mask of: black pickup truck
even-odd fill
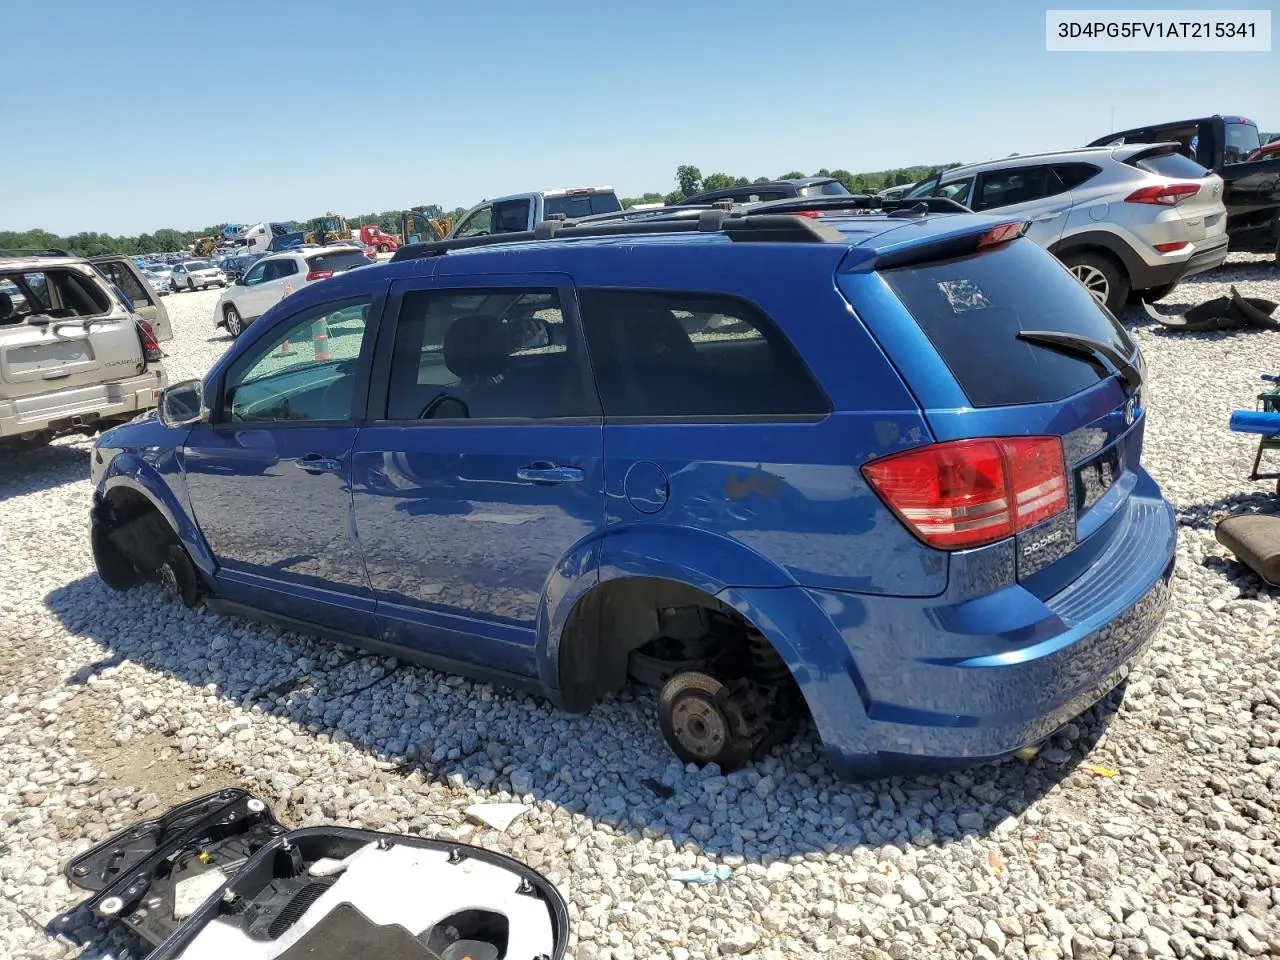
[[[1113,133],[1088,145],[1103,146],[1125,143],[1150,143],[1179,142],[1187,156],[1220,175],[1224,181],[1224,203],[1228,212],[1227,230],[1231,250],[1236,252],[1275,253],[1280,257],[1280,154],[1263,154],[1253,160],[1247,159],[1261,148],[1260,136],[1255,122],[1241,117],[1216,115],[1211,117],[1160,124]]]

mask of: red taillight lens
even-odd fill
[[[1028,221],[1015,221],[1000,225],[986,232],[979,240],[977,245],[979,249],[997,245],[1019,238],[1023,235],[1028,226]]]
[[[334,274],[334,270],[313,270],[308,272],[306,279],[309,282],[320,280],[332,277]]]
[[[915,535],[930,546],[947,550],[967,549],[1007,538],[1065,510],[1068,504],[1066,473],[1061,441],[1056,436],[962,440],[930,445],[866,463],[861,470],[874,489]]]
[[[809,210],[804,210],[800,211],[791,211],[791,215],[809,218],[820,218],[821,214],[819,211]]]
[[[146,362],[157,362],[163,359],[163,352],[160,347],[154,329],[148,321],[139,317],[136,321],[137,330],[140,343],[142,347]]]
[[[1155,250],[1162,253],[1166,253],[1175,252],[1184,249],[1190,245],[1188,241],[1175,242],[1156,244],[1153,245]]]
[[[1174,206],[1199,193],[1200,187],[1195,184],[1168,184],[1146,187],[1138,190],[1127,196],[1125,202],[1155,204],[1159,205]]]

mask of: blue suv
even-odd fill
[[[949,210],[945,201],[868,210],[843,197],[841,211],[813,202],[699,211],[693,218],[609,223],[541,222],[534,231],[407,246],[394,259],[301,289],[265,314],[203,378],[169,388],[158,413],[102,434],[93,453],[92,543],[100,577],[116,590],[164,577],[186,600],[538,693],[576,712],[631,680],[657,687],[659,728],[682,761],[739,766],[810,718],[836,771],[852,778],[969,764],[1038,744],[1120,682],[1163,618],[1175,555],[1175,516],[1143,466],[1142,358],[1124,328],[1014,222]]]

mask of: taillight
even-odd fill
[[[334,270],[313,270],[308,272],[306,279],[309,282],[320,280],[332,277],[334,274]]]
[[[818,211],[812,210],[802,210],[798,211],[791,211],[791,215],[809,218],[820,218],[822,214]]]
[[[1065,510],[1068,504],[1066,472],[1061,440],[1057,437],[1022,437],[961,440],[928,445],[864,464],[862,473],[878,494],[916,536],[930,546],[945,550],[960,550],[979,546],[1015,535]]]
[[[1189,241],[1180,241],[1176,242],[1153,244],[1155,250],[1162,253],[1166,253],[1175,252],[1184,249],[1190,245]]]
[[[1125,202],[1155,204],[1159,205],[1174,206],[1199,193],[1200,186],[1195,184],[1167,184],[1145,187],[1138,190],[1126,197]]]
[[[1013,221],[995,227],[983,234],[978,240],[977,247],[981,249],[1005,243],[1021,237],[1029,226],[1029,221]]]
[[[154,330],[150,323],[141,317],[135,317],[137,333],[143,350],[144,357],[147,362],[157,362],[163,359],[163,354]]]

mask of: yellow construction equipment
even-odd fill
[[[304,242],[321,244],[343,240],[353,240],[353,234],[345,218],[333,212],[328,212],[322,217],[315,218],[309,221],[304,236]]]
[[[446,239],[455,221],[450,217],[429,218],[422,210],[410,210],[403,213],[401,219],[401,232],[402,242],[406,244],[428,242]]]
[[[220,243],[222,238],[213,236],[198,237],[193,243],[193,254],[200,257],[206,257],[210,256]]]

